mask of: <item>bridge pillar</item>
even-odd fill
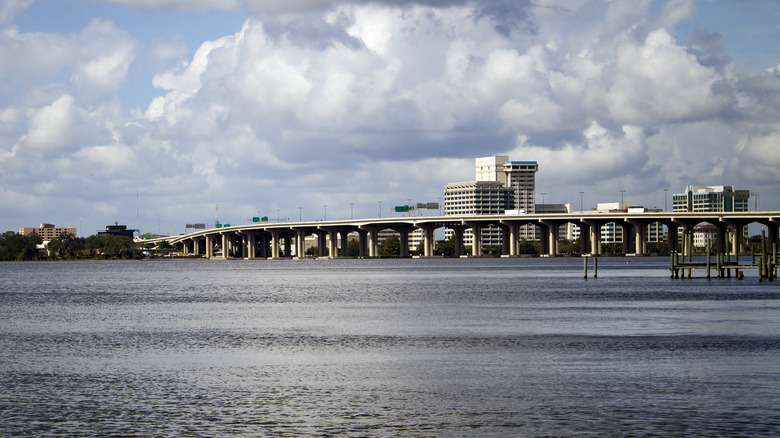
[[[206,235],[205,238],[205,256],[208,260],[209,259],[213,258],[213,246],[214,244],[212,235]]]
[[[378,250],[378,237],[379,229],[369,229],[368,232],[368,251],[369,257],[379,257]]]
[[[519,255],[518,246],[518,236],[519,226],[516,224],[510,223],[507,224],[503,239],[506,250],[505,254],[507,254],[514,257]]]
[[[257,248],[257,235],[254,233],[248,233],[246,241],[246,258],[252,259],[256,258]]]
[[[590,254],[592,256],[599,256],[601,253],[601,228],[602,224],[596,221],[589,221],[584,223],[588,226],[589,232]]]
[[[273,229],[270,230],[271,236],[271,252],[270,257],[273,259],[280,259],[280,230]]]
[[[409,256],[409,229],[402,228],[398,230],[400,237],[400,256],[405,258]]]
[[[339,230],[340,240],[340,256],[343,257],[348,257],[348,243],[350,230],[342,230],[340,232]]]
[[[318,230],[317,232],[318,252],[317,257],[323,257],[327,255],[327,232],[323,230]]]
[[[780,227],[776,224],[772,225],[767,225],[768,231],[768,239],[769,247],[772,248],[772,244],[777,243],[778,243],[778,231]]]
[[[560,224],[552,221],[542,221],[545,227],[542,229],[547,231],[543,233],[541,238],[547,240],[547,254],[550,256],[555,256],[559,255],[558,242],[559,233],[558,235]]]
[[[368,231],[360,229],[358,230],[359,256],[361,259],[367,257],[368,251]]]
[[[584,222],[580,222],[576,224],[578,225],[580,232],[580,254],[584,255],[589,253],[591,245],[590,244],[590,225]]]
[[[631,233],[633,229],[632,225],[626,222],[619,222],[615,224],[621,227],[622,233],[622,253],[624,256],[630,253],[631,245]]]
[[[306,231],[298,229],[300,230],[296,230],[296,256],[299,260],[305,258],[305,243]]]
[[[224,233],[220,233],[221,240],[222,258],[227,260],[228,256],[228,251],[229,251],[227,235]]]
[[[329,256],[334,257],[338,256],[337,248],[339,247],[337,245],[338,241],[337,230],[328,230],[329,240]]]
[[[470,223],[469,225],[472,231],[472,248],[471,255],[476,257],[482,255],[482,225],[478,223]]]
[[[422,230],[423,238],[422,244],[423,248],[422,255],[426,257],[432,257],[434,254],[435,246],[434,233],[436,226],[434,225],[422,225],[418,227]]]
[[[453,230],[452,238],[453,242],[454,257],[459,257],[464,254],[464,246],[463,241],[464,231],[466,227],[462,225],[454,225],[449,228]]]
[[[715,224],[716,228],[717,252],[720,253],[726,253],[728,246],[727,236],[728,234],[727,230],[728,224],[722,222],[718,222],[720,223]]]
[[[667,224],[667,247],[670,252],[674,252],[678,251],[679,246],[678,239],[678,226],[675,222],[671,224]]]
[[[292,236],[287,235],[289,236],[286,236],[282,239],[284,247],[284,256],[287,257],[291,257],[292,255]]]
[[[634,226],[636,230],[635,237],[635,255],[640,256],[644,255],[646,252],[647,225],[646,225],[639,221],[629,221]]]

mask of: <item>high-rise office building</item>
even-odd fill
[[[673,211],[710,212],[737,212],[748,211],[749,200],[750,194],[749,190],[734,190],[734,187],[730,185],[688,185],[683,193],[673,195]]]
[[[535,174],[539,168],[536,161],[509,161],[508,156],[490,156],[475,159],[475,181],[448,184],[445,188],[444,206],[446,215],[459,214],[501,214],[509,210],[527,213],[535,213]],[[482,231],[482,242],[484,246],[501,245],[502,239],[501,230],[495,226],[487,226]],[[520,227],[519,236],[520,240],[537,240],[536,227],[531,224]],[[471,229],[464,232],[464,244],[469,246],[472,242]],[[446,237],[450,236],[452,232],[448,231]]]

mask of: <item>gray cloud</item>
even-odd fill
[[[414,2],[339,3],[314,1],[286,2],[285,11],[275,10],[270,2],[221,3],[227,8],[252,8],[258,13],[233,34],[203,43],[193,56],[174,65],[171,58],[182,50],[165,50],[166,67],[153,78],[160,95],[138,113],[128,114],[114,94],[121,89],[139,48],[131,36],[106,20],[97,20],[76,35],[6,33],[0,60],[21,59],[19,63],[0,62],[0,81],[24,86],[25,92],[3,91],[0,112],[0,202],[16,204],[29,217],[68,208],[60,199],[67,196],[75,208],[64,221],[86,216],[131,222],[136,214],[136,192],[144,194],[140,216],[163,216],[169,223],[207,220],[219,201],[224,214],[240,218],[264,211],[295,217],[302,206],[304,219],[319,217],[323,204],[329,205],[329,217],[346,217],[349,203],[355,203],[356,215],[374,215],[380,199],[386,207],[410,198],[435,202],[448,182],[473,178],[473,157],[495,154],[540,161],[539,186],[550,202],[576,202],[581,189],[593,203],[609,201],[623,188],[638,202],[657,205],[663,189],[679,190],[691,183],[731,184],[764,192],[763,205],[780,204],[769,188],[778,186],[776,145],[780,134],[779,69],[756,73],[733,66],[721,34],[698,27],[683,45],[674,38],[674,26],[696,14],[691,1],[670,1],[656,14],[648,13],[650,2],[578,2]],[[189,4],[147,0],[143,8],[217,8],[207,0]],[[46,56],[22,56],[44,47]],[[25,164],[32,160],[43,164],[34,170]]]

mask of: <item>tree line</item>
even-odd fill
[[[30,260],[75,259],[141,259],[143,254],[131,237],[108,235],[102,236],[94,235],[84,238],[74,236],[68,233],[63,233],[58,237],[48,242],[47,250],[40,250],[36,247],[42,243],[41,237],[34,233],[27,235],[21,235],[10,230],[0,235],[0,260],[6,261],[13,260],[21,261]]]

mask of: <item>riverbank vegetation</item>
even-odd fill
[[[143,257],[142,252],[132,238],[123,236],[102,236],[94,235],[84,238],[65,233],[54,239],[49,241],[45,249],[40,248],[42,240],[37,234],[33,234],[25,236],[9,231],[0,235],[0,260],[7,261],[79,259],[139,259]]]

